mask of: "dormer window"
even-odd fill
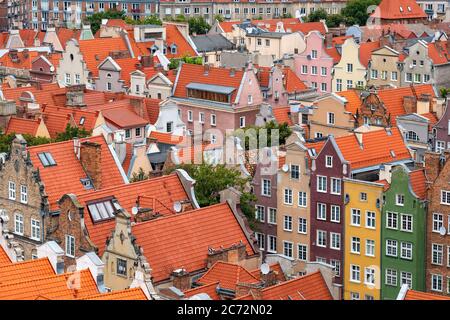
[[[111,219],[115,217],[114,210],[114,208],[111,200],[103,200],[105,201],[101,201],[94,203],[88,204],[88,209],[92,218],[93,222],[97,222]]]
[[[176,45],[172,45],[171,48],[171,54],[177,54],[177,46]]]
[[[155,45],[150,48],[152,49],[150,49],[152,54],[154,54],[159,48]]]
[[[83,185],[84,189],[88,190],[93,189],[93,186],[91,180],[88,178],[84,178],[80,179],[81,184]]]
[[[42,152],[44,153],[38,153],[38,156],[41,162],[44,167],[55,166],[56,164],[56,163],[51,154],[52,153],[46,152]]]
[[[79,125],[84,125],[85,121],[85,117],[81,117],[79,123]]]
[[[399,8],[401,13],[402,11],[403,13],[403,7],[401,6]]]

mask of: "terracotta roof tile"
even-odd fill
[[[429,131],[431,131],[433,126],[434,126],[438,121],[437,117],[435,113],[424,113],[426,114],[421,114],[421,115],[429,120]]]
[[[130,289],[120,290],[107,293],[103,293],[85,297],[80,300],[148,300],[147,296],[145,294],[142,290],[141,288],[132,288]]]
[[[113,108],[115,109],[102,110],[102,114],[106,120],[111,123],[116,127],[123,129],[137,127],[142,127],[148,124],[148,121],[142,118],[135,113],[127,109]]]
[[[305,90],[308,89],[308,88],[302,80],[289,68],[285,68],[283,69],[285,88],[288,93],[292,93]]]
[[[8,125],[5,131],[5,134],[15,133],[22,134],[28,134],[33,136],[35,135],[41,120],[39,119],[25,119],[21,118],[11,117],[8,123]]]
[[[450,62],[450,53],[447,48],[447,41],[438,41],[440,42],[429,43],[427,44],[428,48],[428,55],[435,65],[445,64]]]
[[[220,282],[214,282],[209,284],[200,286],[186,291],[184,291],[185,296],[188,298],[198,294],[205,293],[213,300],[221,300],[221,299],[217,292],[216,288],[218,287],[219,283]]]
[[[75,108],[65,107],[45,106],[42,111],[49,114],[49,116],[55,114],[63,116],[71,115],[77,127],[81,127],[88,131],[92,131],[94,128],[98,117],[98,113],[93,111],[83,110],[77,109]]]
[[[68,41],[73,38],[74,39],[78,41],[80,37],[81,30],[79,29],[57,28],[57,35],[60,42],[63,48],[65,49],[67,41]]]
[[[356,90],[350,90],[346,91],[336,92],[339,96],[343,97],[347,100],[347,104],[345,106],[346,110],[352,114],[356,114],[356,110],[360,108],[362,102],[358,93]]]
[[[384,130],[380,130],[364,133],[362,133],[362,139],[363,147],[361,147],[354,133],[353,134],[336,138],[336,142],[345,159],[351,163],[351,170],[397,161],[410,159],[411,155],[407,147],[399,130],[396,127],[391,129],[392,134],[390,135]],[[391,152],[391,150],[394,154],[394,157]]]
[[[71,124],[71,118],[70,114],[62,114],[47,112],[42,113],[42,117],[47,128],[51,138],[54,139],[57,137],[58,133],[60,133],[64,132],[67,126]]]
[[[53,276],[56,274],[48,258],[43,258],[41,259],[31,260],[22,262],[12,263],[7,265],[3,265],[0,269],[0,286],[17,282],[32,280],[38,278]]]
[[[27,148],[30,153],[30,158],[35,168],[39,169],[41,179],[45,186],[45,192],[47,193],[51,209],[53,210],[58,208],[56,202],[60,199],[63,194],[69,193],[80,194],[86,191],[79,179],[86,178],[86,174],[81,165],[74,152],[73,140],[63,142],[40,145]],[[88,141],[100,144],[101,146],[102,188],[121,185],[124,181],[111,153],[102,135],[88,138],[80,139],[80,142]],[[55,166],[44,167],[38,157],[40,152],[50,152],[56,163]]]
[[[424,169],[419,169],[417,170],[412,171],[409,173],[410,179],[410,183],[414,192],[420,200],[421,199],[425,199],[427,195],[426,177],[425,174]]]
[[[172,271],[179,268],[184,268],[189,272],[199,271],[205,268],[207,255],[209,248],[219,249],[221,247],[229,247],[242,241],[246,246],[246,253],[252,256],[256,253],[251,245],[244,231],[227,203],[223,203],[191,211],[144,222],[132,226],[132,232],[136,239],[137,244],[143,248],[145,256],[152,268],[152,275],[155,283],[169,278]]]
[[[287,123],[289,126],[293,126],[293,124],[292,120],[289,116],[290,112],[290,106],[286,106],[284,107],[276,107],[272,109],[274,117],[279,124]]]
[[[4,248],[0,245],[0,265],[4,265],[12,263],[11,259],[9,257],[6,252]]]
[[[268,287],[262,290],[262,296],[261,300],[333,300],[333,298],[320,271],[318,271],[292,280],[286,281],[276,285]],[[254,299],[251,293],[237,299],[252,300]]]
[[[270,270],[276,273],[277,279],[281,282],[286,281],[286,278],[282,269],[280,263],[277,262],[277,263],[270,265]],[[250,271],[250,273],[259,280],[261,276],[261,272],[260,269],[257,269]]]
[[[236,264],[221,261],[217,261],[204,275],[196,281],[200,284],[208,284],[215,283],[219,280],[219,286],[222,288],[233,291],[236,291],[236,285],[239,283],[244,283],[255,284],[259,283],[259,279],[254,276],[247,270],[243,267]]]
[[[148,117],[147,121],[148,120],[150,124],[155,124],[158,119],[160,110],[160,105],[161,100],[148,98],[145,98],[145,103],[147,110]]]
[[[29,279],[23,281],[2,285],[0,285],[0,300],[35,300],[39,299],[56,300],[71,300],[93,295],[99,293],[95,282],[89,270],[87,269],[79,272]],[[73,282],[74,288],[69,288],[68,284]]]
[[[450,296],[441,295],[430,293],[423,292],[412,290],[408,290],[405,296],[404,300],[450,300]]]
[[[369,60],[371,59],[372,52],[375,50],[380,48],[380,41],[375,41],[373,42],[369,42],[361,43],[359,49],[359,58],[361,63],[367,68]]]
[[[39,56],[39,53],[35,51],[30,51],[26,52],[20,51],[22,52],[16,52],[15,56],[18,58],[14,59],[13,59],[11,54],[5,53],[0,59],[0,65],[3,66],[11,68],[22,69],[30,70],[32,66],[31,63],[35,58]]]
[[[183,36],[176,25],[169,24],[165,24],[166,32],[166,45],[169,47],[174,44],[177,46],[177,54],[172,54],[169,48],[167,51],[166,56],[168,59],[175,58],[181,58],[185,56],[197,56],[196,52],[187,40]]]
[[[427,18],[427,16],[421,7],[417,3],[415,0],[398,0],[394,1],[390,0],[382,0],[370,17],[391,20],[404,19],[408,19]]]
[[[156,139],[159,143],[171,145],[175,145],[179,144],[184,141],[184,137],[183,136],[179,136],[168,133],[155,131],[151,131],[149,138],[154,139]]]
[[[384,187],[383,188],[384,191],[387,191],[389,189],[390,185],[388,181],[384,179],[382,180],[374,181],[377,183],[383,184]]]
[[[330,47],[332,48],[325,48],[326,53],[332,58],[333,58],[334,64],[340,63],[339,62],[341,58],[341,54],[340,56],[339,52],[335,46]]]

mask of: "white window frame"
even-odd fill
[[[65,252],[66,256],[74,258],[76,250],[75,249],[75,237],[71,236],[73,235],[67,235],[66,233],[65,238]],[[73,253],[72,250],[71,245],[73,242]]]
[[[8,196],[9,200],[16,200],[16,186],[15,182],[11,181],[9,181],[8,184],[8,189],[9,191]]]
[[[36,219],[31,218],[30,230],[31,228],[30,238],[34,240],[39,241],[41,240],[41,221]],[[38,236],[35,236],[36,235]]]

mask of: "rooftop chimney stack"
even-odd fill
[[[101,146],[100,144],[88,141],[81,142],[80,153],[80,161],[84,170],[94,185],[94,189],[100,189],[102,185],[101,158]]]

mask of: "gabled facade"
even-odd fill
[[[424,163],[424,157],[425,151],[429,150],[429,143],[430,139],[429,134],[429,119],[423,116],[414,113],[402,116],[397,117],[397,125],[400,130],[404,136],[407,144],[409,148],[414,152],[413,157],[416,162],[420,163]]]
[[[384,201],[382,210],[381,229],[381,299],[395,299],[402,285],[406,283],[414,290],[425,291],[425,259],[427,250],[425,246],[426,240],[426,229],[427,213],[425,176],[422,168],[411,172],[404,166],[393,167],[390,178],[388,173],[379,178],[386,177],[390,186],[384,193]],[[392,167],[386,166],[386,172]]]
[[[373,86],[377,88],[386,86],[397,87],[401,86],[401,68],[402,64],[399,62],[402,57],[399,52],[385,45],[381,48],[377,49],[372,52],[371,58],[369,62],[368,75],[368,87]]]
[[[450,100],[447,100],[446,106],[442,116],[438,121],[433,127],[432,132],[432,150],[439,153],[450,147]]]
[[[62,55],[59,65],[57,69],[57,81],[61,84],[65,85],[82,84],[88,84],[89,71],[86,63],[80,50],[80,47],[78,41],[74,39],[70,39],[65,46],[65,50]]]
[[[403,65],[401,75],[401,86],[409,86],[413,84],[432,83],[436,80],[433,73],[433,62],[429,56],[428,44],[425,41],[419,40],[417,42],[410,46],[406,48],[407,54],[403,61]]]

